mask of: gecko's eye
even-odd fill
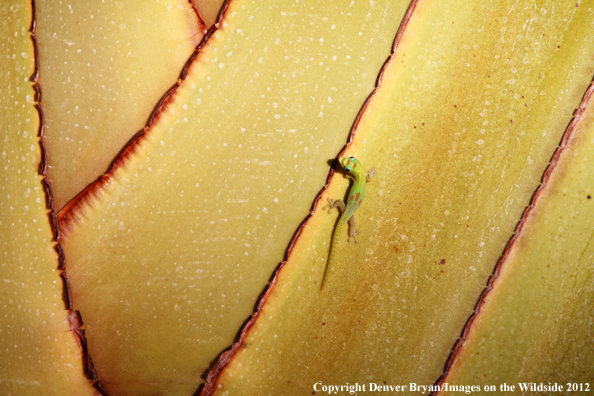
[[[354,157],[350,157],[351,160],[355,160],[355,158]]]

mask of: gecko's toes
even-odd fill
[[[353,238],[358,245],[358,241],[356,235],[360,233],[360,231],[353,231],[349,236],[349,243]]]

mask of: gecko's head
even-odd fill
[[[362,171],[362,166],[360,162],[356,159],[353,157],[339,157],[339,162],[344,169],[350,174],[354,174],[360,171]]]

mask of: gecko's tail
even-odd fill
[[[338,244],[338,239],[342,232],[346,223],[341,218],[335,228],[331,242],[330,252],[329,254],[327,263],[322,280],[320,288],[320,292],[322,290],[325,284],[326,279],[330,268],[333,263],[335,255],[337,250]]]

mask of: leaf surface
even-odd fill
[[[343,198],[349,183],[336,173],[295,242],[287,263],[279,270],[256,315],[232,350],[222,356],[210,374],[203,394],[248,395],[273,394],[310,394],[332,384],[432,384],[439,378],[451,350],[532,195],[564,131],[591,80],[594,49],[593,13],[568,1],[521,6],[514,1],[493,3],[453,1],[418,1],[394,54],[384,71],[378,91],[364,111],[346,155],[354,155],[367,167],[377,167],[377,175],[367,187],[365,202],[356,214],[359,244],[348,244],[346,235],[342,237],[338,257],[322,292],[320,286],[336,216],[321,211],[328,198]]]
[[[0,38],[0,104],[0,194],[0,308],[0,395],[98,395],[84,373],[82,351],[71,328],[63,297],[63,284],[48,211],[46,207],[46,194],[42,176],[38,175],[42,158],[39,134],[40,123],[35,98],[35,91],[31,77],[35,75],[35,54],[30,31],[32,11],[30,1],[13,1],[0,4]]]
[[[40,71],[39,82],[43,92],[45,142],[48,158],[48,178],[52,186],[55,207],[58,211],[70,200],[107,170],[116,155],[137,132],[143,129],[151,113],[163,95],[176,82],[185,63],[203,37],[203,27],[199,26],[195,11],[187,0],[134,1],[102,1],[82,0],[66,4],[59,1],[41,0],[35,2]]]
[[[563,387],[563,393],[586,391],[594,382],[594,333],[591,323],[594,316],[594,246],[592,242],[594,223],[594,173],[594,104],[591,87],[577,116],[550,167],[543,185],[536,194],[531,208],[522,226],[521,234],[510,244],[509,251],[500,265],[499,275],[493,282],[493,289],[486,295],[467,338],[444,381],[454,385],[471,384],[488,385],[505,383],[521,391],[519,383],[556,384]],[[567,383],[574,384],[570,390]]]
[[[323,186],[328,173],[328,160],[334,158],[346,141],[351,126],[368,94],[372,91],[378,71],[389,54],[394,35],[408,3],[388,1],[342,5],[331,2],[305,1],[296,2],[272,1],[265,8],[260,1],[231,1],[222,21],[188,69],[187,76],[164,109],[160,109],[152,127],[126,151],[109,174],[89,190],[78,203],[61,214],[61,231],[75,307],[82,312],[91,355],[102,381],[111,394],[191,394],[198,387],[200,376],[223,349],[231,345],[238,329],[253,311],[253,306],[282,258],[296,229],[311,210],[311,203]]]

